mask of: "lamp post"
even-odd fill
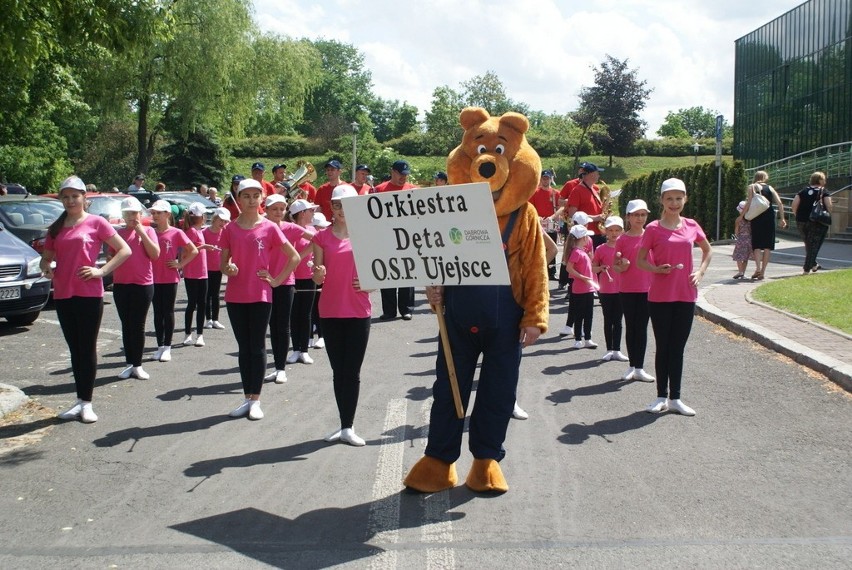
[[[701,145],[699,143],[695,142],[693,145],[694,155],[694,164],[698,165],[697,164],[697,159],[699,150]]]
[[[355,120],[351,124],[353,136],[352,134],[352,176],[351,180],[354,181],[355,177],[357,158],[357,136],[359,125]]]

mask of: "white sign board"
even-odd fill
[[[346,198],[342,202],[361,288],[373,289],[433,285],[509,285],[509,276],[490,189],[487,183],[475,183],[379,193]]]

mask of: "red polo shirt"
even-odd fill
[[[411,184],[407,182],[402,186],[396,185],[391,183],[391,181],[388,181],[381,183],[375,187],[376,192],[384,192],[405,190],[419,188],[415,185]]]
[[[591,190],[588,186],[582,184],[578,184],[571,193],[566,206],[566,210],[574,206],[578,211],[582,211],[591,216],[597,215],[602,213],[602,206],[597,185],[593,185]],[[587,229],[596,234],[601,234],[598,226],[598,222],[591,222],[587,225]]]
[[[558,196],[557,191],[551,188],[538,187],[534,193],[529,199],[529,201],[535,208],[539,217],[550,217],[555,213],[557,196]]]
[[[333,190],[337,185],[346,183],[342,180],[333,186],[329,181],[319,187],[316,191],[313,203],[319,206],[320,210],[326,217],[330,221],[332,214],[330,203]]]
[[[567,201],[570,197],[572,191],[580,182],[580,178],[576,178],[568,181],[564,184],[559,194],[559,198]]]

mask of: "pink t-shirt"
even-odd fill
[[[287,241],[277,224],[263,218],[259,224],[248,230],[242,228],[236,223],[230,223],[221,233],[220,248],[229,250],[231,262],[238,267],[238,275],[228,277],[225,295],[225,301],[229,303],[241,303],[272,302],[272,289],[268,283],[258,277],[257,272],[264,268],[274,277],[271,267],[272,254],[274,250],[280,250]]]
[[[586,251],[575,247],[570,253],[568,262],[572,264],[575,271],[583,275],[593,277],[592,266],[591,259]],[[572,292],[577,294],[594,292],[595,289],[585,281],[575,277],[572,282]]]
[[[692,250],[693,244],[706,240],[706,236],[697,222],[688,218],[681,218],[682,222],[678,230],[670,230],[660,225],[658,221],[652,222],[647,226],[640,245],[641,249],[646,249],[654,254],[654,265],[670,264],[673,268],[669,274],[653,273],[648,296],[648,302],[695,302],[697,298],[697,288],[690,283],[690,275],[693,271]],[[674,268],[679,264],[683,264],[683,269]]]
[[[609,270],[600,272],[597,277],[600,287],[599,292],[605,294],[617,294],[620,290],[619,286],[621,274],[617,273],[613,268],[615,257],[616,249],[605,243],[599,246],[595,251],[593,257],[593,264],[598,265],[607,266]],[[607,276],[607,273],[612,278],[611,282]]]
[[[304,232],[304,228],[292,222],[282,222],[280,226],[282,232],[289,243],[294,244],[301,238]],[[288,259],[284,254],[282,250],[279,249],[274,251],[272,260],[270,273],[274,276],[278,275],[285,267]],[[295,285],[295,275],[292,271],[281,285]]]
[[[616,252],[622,253],[622,258],[628,260],[629,264],[626,270],[620,274],[620,292],[629,293],[647,293],[650,286],[651,278],[652,274],[639,268],[636,262],[638,250],[643,236],[631,236],[625,233],[620,236],[616,242]],[[649,252],[648,261],[653,263],[653,254]]]
[[[153,285],[153,266],[139,236],[134,230],[124,228],[117,231],[118,235],[131,247],[131,256],[113,272],[113,282],[117,284]],[[153,242],[157,242],[155,229],[145,226],[143,230]]]
[[[157,236],[160,248],[160,254],[157,260],[153,264],[154,284],[163,284],[178,283],[180,279],[179,269],[166,266],[167,262],[179,258],[179,249],[186,246],[190,243],[189,239],[183,231],[171,226],[162,232],[157,232]]]
[[[96,278],[84,280],[76,275],[81,267],[96,267],[103,242],[111,238],[116,232],[112,225],[102,217],[94,215],[88,215],[74,227],[61,227],[55,239],[48,234],[45,243],[45,250],[54,252],[56,266],[53,279],[54,299],[67,299],[73,297],[102,297],[104,292],[102,279]]]
[[[309,239],[300,236],[299,241],[293,242],[296,250],[301,253],[306,248],[308,248],[308,252],[294,271],[294,275],[295,279],[312,279],[312,264],[313,254],[311,244],[313,238]],[[310,231],[314,231],[313,228],[304,228]]]
[[[204,251],[204,253],[207,259],[207,266],[208,272],[215,271],[220,271],[220,262],[221,254],[220,250],[212,250],[208,249]],[[214,232],[208,227],[202,231],[205,245],[206,244],[220,247],[220,242],[222,231],[218,232]]]
[[[320,316],[324,318],[370,318],[372,311],[369,293],[355,290],[352,285],[353,280],[358,277],[350,240],[337,238],[330,227],[326,230],[320,231],[314,238],[313,242],[323,250],[323,262],[327,271],[318,307]]]
[[[207,279],[208,264],[206,255],[198,254],[187,264],[183,267],[183,277],[193,279]],[[206,243],[201,229],[191,227],[185,230],[187,237],[197,248]]]

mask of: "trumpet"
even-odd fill
[[[602,220],[598,222],[598,228],[601,234],[605,234],[605,221],[612,213],[612,200],[620,195],[622,191],[621,189],[612,191],[608,185],[601,178],[598,182],[600,190],[600,194],[602,209]]]
[[[313,164],[301,160],[296,163],[297,169],[287,182],[290,186],[287,192],[288,203],[295,200],[299,194],[300,191],[299,186],[307,182],[314,182],[317,178],[317,174]]]

